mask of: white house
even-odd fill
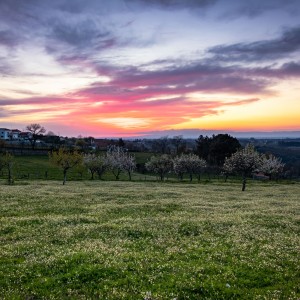
[[[9,140],[10,138],[11,130],[10,130],[6,128],[0,128],[0,139],[5,140]]]
[[[10,134],[10,138],[13,140],[19,140],[20,135],[21,131],[17,129],[12,129],[14,130],[11,130]]]

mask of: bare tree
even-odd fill
[[[173,136],[172,141],[172,143],[175,147],[176,155],[179,155],[180,154],[180,150],[182,150],[182,148],[181,148],[183,145],[183,136],[181,135],[177,135],[179,136]]]
[[[168,136],[164,136],[158,139],[154,140],[153,145],[155,153],[156,152],[163,154],[169,153],[169,141]]]
[[[36,142],[40,136],[46,132],[46,129],[42,126],[40,124],[34,123],[29,125],[28,126],[27,124],[26,129],[30,134],[29,140],[31,144],[33,150],[35,148]]]

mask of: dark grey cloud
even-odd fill
[[[74,99],[70,99],[55,97],[48,96],[46,97],[30,97],[22,99],[1,99],[0,97],[0,106],[5,107],[3,106],[20,105],[24,105],[41,104],[39,105],[48,104],[54,104],[67,103],[72,102],[73,104]]]
[[[98,95],[102,98],[115,98],[123,97],[132,101],[153,97],[166,96],[172,94],[178,94],[183,95],[194,92],[222,92],[246,94],[269,93],[270,81],[263,77],[257,78],[256,74],[251,74],[241,68],[218,66],[207,64],[191,63],[180,67],[174,66],[155,71],[145,71],[138,68],[128,68],[111,70],[110,72],[114,75],[109,83],[95,83],[86,89],[79,91],[79,95]]]
[[[268,12],[279,10],[277,11],[284,11],[291,15],[295,15],[300,12],[300,2],[297,0],[253,0],[244,1],[236,0],[220,0],[221,4],[223,7],[220,17],[224,19],[231,19],[244,17],[253,18],[257,17]]]
[[[175,9],[190,8],[195,8],[206,7],[214,4],[219,0],[127,0],[125,1],[129,3],[132,2],[141,3],[147,6],[157,6],[161,8]]]
[[[13,31],[9,30],[0,30],[0,45],[6,46],[9,47],[13,47],[20,43],[19,37],[17,37]]]
[[[265,40],[249,43],[239,43],[228,45],[220,45],[213,47],[208,50],[208,53],[216,55],[216,59],[223,61],[251,61],[272,60],[284,57],[300,50],[300,26],[298,27],[292,28],[284,31],[280,37],[275,39]]]
[[[300,77],[300,62],[291,62],[283,64],[279,67],[273,67],[253,68],[246,69],[245,68],[244,73],[249,75],[247,76],[252,76],[270,78],[282,79],[291,78],[295,78]]]
[[[110,47],[114,42],[114,37],[111,31],[98,22],[95,22],[95,18],[99,20],[101,13],[100,7],[107,7],[96,0],[88,0],[84,2],[80,1],[60,0],[45,1],[31,0],[26,1],[18,0],[0,0],[0,27],[7,28],[11,29],[0,30],[0,44],[5,42],[8,46],[17,44],[19,39],[22,37],[24,41],[30,42],[34,39],[42,38],[46,44],[45,48],[58,44],[57,48],[63,44],[76,47],[90,47],[91,45],[100,47]],[[61,8],[64,6],[71,6],[77,2],[80,15],[76,18]],[[85,9],[87,7],[91,10],[87,14]]]
[[[56,20],[52,28],[52,37],[59,41],[66,43],[73,46],[84,47],[89,47],[96,44],[105,45],[107,41],[112,39],[112,35],[109,31],[99,27],[93,20],[86,20],[74,23],[68,23],[64,21],[60,20]]]
[[[292,62],[284,64],[278,67],[271,66],[262,68],[248,68],[240,65],[228,66],[216,65],[215,62],[208,61],[198,62],[191,62],[185,65],[180,61],[181,67],[176,64],[154,71],[149,71],[134,67],[120,69],[112,66],[107,66],[104,70],[108,76],[111,74],[111,81],[107,83],[100,82],[92,84],[87,88],[78,91],[78,96],[91,97],[98,96],[103,99],[134,101],[161,96],[165,97],[171,94],[176,95],[184,95],[195,92],[204,92],[208,93],[223,92],[235,94],[275,94],[271,89],[278,81],[287,78],[300,78],[300,64],[296,62]],[[166,64],[166,60],[162,60],[162,66]],[[173,63],[172,59],[169,63]],[[159,62],[155,61],[156,65]]]

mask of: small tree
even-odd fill
[[[173,162],[171,158],[168,155],[164,154],[165,155],[157,156],[152,156],[149,161],[145,164],[147,170],[151,172],[155,173],[159,175],[161,181],[163,181],[167,173],[171,172],[173,168]]]
[[[130,181],[133,170],[136,168],[135,158],[128,153],[124,148],[117,146],[111,146],[108,150],[106,155],[105,162],[108,167],[112,172],[117,180],[119,180],[119,175],[120,177],[121,172],[126,171],[128,174]]]
[[[117,180],[119,180],[119,177],[121,173],[123,170],[123,163],[122,158],[124,150],[123,148],[116,146],[111,146],[107,151],[106,155],[105,162],[108,167],[109,170],[111,170]]]
[[[46,129],[42,126],[40,124],[34,123],[26,126],[26,130],[31,133],[31,136],[29,138],[29,142],[31,143],[32,149],[34,149],[36,144],[36,142],[41,135],[46,132]]]
[[[126,173],[127,172],[130,182],[131,181],[133,172],[136,168],[136,164],[135,157],[131,155],[128,153],[127,152],[123,157],[123,169]]]
[[[242,191],[245,191],[246,185],[247,176],[250,176],[254,171],[259,169],[262,164],[262,160],[261,156],[254,148],[254,146],[249,144],[243,149],[239,150],[230,157],[225,159],[224,163],[223,168],[226,173],[234,173],[238,174],[242,176]]]
[[[8,174],[8,184],[12,184],[13,182],[13,176],[12,174],[14,162],[14,156],[8,152],[5,153],[0,155],[0,170],[2,169],[6,169]]]
[[[189,175],[190,181],[194,180],[193,179],[193,174],[196,174],[200,176],[200,173],[202,169],[206,166],[206,162],[204,159],[200,159],[197,155],[193,154],[183,154],[180,156],[178,156],[173,159],[173,167],[175,174],[177,174],[182,181],[184,173],[190,174]]]
[[[280,158],[278,158],[271,154],[270,156],[264,155],[262,157],[262,164],[259,170],[266,174],[266,175],[270,176],[270,179],[273,179],[275,176],[276,180],[278,176],[282,172],[285,165]]]
[[[107,165],[106,167],[105,159],[103,156],[92,154],[85,154],[83,158],[84,164],[87,168],[91,174],[91,178],[93,181],[94,177],[94,175],[96,172],[101,180],[101,178],[102,174],[105,172]]]
[[[183,155],[179,156],[176,156],[173,160],[173,169],[174,173],[178,176],[181,181],[183,180],[183,177],[186,172],[187,172],[185,160]]]
[[[193,173],[193,174],[197,175],[198,182],[200,181],[201,175],[202,174],[204,169],[207,168],[207,164],[206,160],[201,158],[197,157],[199,159],[195,159],[192,165],[191,166],[191,170]]]
[[[60,148],[57,152],[53,152],[49,154],[49,158],[51,162],[61,168],[63,172],[63,186],[66,182],[67,178],[67,172],[72,168],[76,166],[81,164],[83,162],[83,158],[81,154],[79,152],[75,151],[69,151],[63,148]]]

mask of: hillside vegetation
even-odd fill
[[[252,184],[247,192],[241,193],[239,184],[191,184],[143,182],[101,182],[97,181],[69,182],[66,187],[55,181],[30,181],[16,186],[1,185],[0,202],[1,217],[0,272],[0,299],[62,299],[66,298],[81,299],[93,298],[108,299],[300,299],[299,281],[300,277],[299,246],[299,184],[273,185],[258,183]]]

